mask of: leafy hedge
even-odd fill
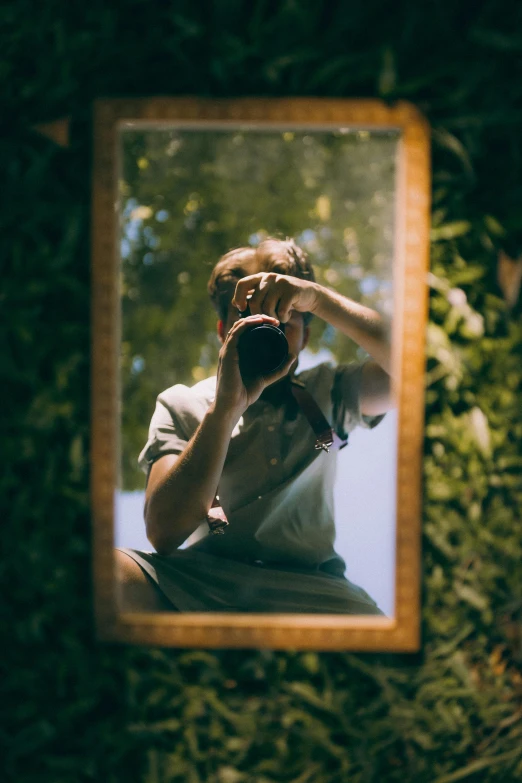
[[[509,311],[497,282],[499,250],[516,259],[522,254],[522,154],[521,5],[508,0],[426,3],[301,0],[243,0],[105,3],[6,1],[1,8],[0,101],[3,208],[0,212],[2,433],[3,467],[0,484],[4,541],[2,623],[4,629],[2,690],[4,779],[25,783],[206,781],[210,783],[339,781],[502,782],[522,780],[521,571],[521,346],[520,301]],[[163,94],[376,96],[411,100],[425,112],[434,130],[434,215],[425,456],[423,651],[417,655],[294,654],[263,651],[170,651],[101,645],[94,640],[91,606],[88,478],[90,111],[95,96]],[[64,116],[72,118],[72,145],[62,150],[32,131],[32,125]]]

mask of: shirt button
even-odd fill
[[[268,430],[269,432],[273,432],[275,428],[273,425],[269,425],[271,426],[268,426]]]
[[[278,462],[277,458],[273,458],[270,460],[270,464],[272,465],[276,465]]]

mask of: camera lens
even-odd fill
[[[262,375],[269,375],[281,367],[288,358],[288,343],[283,330],[270,324],[261,324],[245,331],[241,336],[238,342],[239,365],[242,376],[251,378]]]

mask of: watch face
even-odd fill
[[[210,533],[215,535],[218,534],[224,534],[225,529],[229,524],[229,523],[221,506],[213,506],[210,510],[207,516],[207,522],[209,526]]]

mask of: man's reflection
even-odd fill
[[[316,283],[309,259],[293,240],[267,239],[256,248],[239,248],[224,255],[213,270],[207,289],[219,315],[218,332],[222,343],[217,375],[190,387],[178,384],[159,394],[147,441],[139,460],[147,476],[145,515],[147,535],[157,552],[117,549],[116,556],[121,607],[126,611],[226,611],[239,612],[383,614],[369,595],[345,578],[345,562],[334,550],[335,526],[332,500],[337,454],[315,449],[316,434],[310,425],[310,415],[292,393],[291,380],[298,380],[342,439],[357,426],[373,428],[390,408],[390,346],[380,314]],[[236,345],[245,331],[260,323],[283,325],[290,353],[282,367],[266,376],[242,377]],[[311,317],[321,318],[361,346],[373,358],[340,366],[325,363],[297,374],[299,352],[307,345]],[[217,497],[230,523],[222,535],[211,535],[212,520],[202,528]],[[249,304],[251,316],[239,317]],[[191,536],[187,547],[179,548]]]

